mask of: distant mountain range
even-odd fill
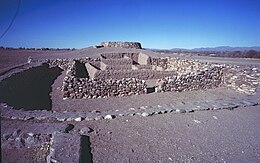
[[[221,46],[217,47],[206,47],[198,48],[190,49],[174,48],[170,50],[175,51],[181,51],[179,50],[184,51],[238,51],[253,50],[260,51],[260,47],[256,46],[250,47],[236,47],[224,46]]]

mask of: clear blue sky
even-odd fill
[[[260,46],[260,0],[21,0],[21,6],[18,15],[10,29],[0,41],[0,46],[23,47],[58,47],[81,48],[97,44],[103,41],[138,41],[142,43],[143,47],[150,48],[189,48],[202,47],[225,46]],[[19,0],[0,0],[0,35],[8,27],[15,13]]]

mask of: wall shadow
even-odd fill
[[[83,135],[82,137],[81,135],[81,141],[80,156],[80,161],[78,162],[83,163],[93,163],[92,159],[91,148],[90,146],[91,144],[88,136]]]
[[[62,70],[59,67],[49,68],[47,64],[44,64],[41,66],[29,69],[14,75],[4,80],[0,84],[0,102],[6,103],[10,106],[12,106],[16,109],[33,110],[51,110],[52,104],[50,94],[52,90],[52,85],[57,77],[61,74]]]
[[[76,67],[76,77],[79,78],[88,78],[89,76],[89,75],[86,68],[84,63],[79,63],[81,62],[76,61],[75,65]]]

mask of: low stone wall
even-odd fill
[[[141,44],[138,42],[103,42],[102,41],[101,46],[106,47],[114,47],[127,48],[142,49]]]
[[[113,96],[123,96],[135,94],[141,94],[146,93],[146,84],[144,80],[153,79],[158,79],[157,86],[157,91],[182,91],[204,89],[214,88],[223,83],[223,66],[214,64],[202,63],[197,61],[175,58],[156,58],[152,60],[152,65],[141,65],[137,64],[135,65],[129,64],[133,57],[138,58],[138,54],[132,53],[121,54],[109,54],[102,57],[98,60],[87,58],[77,60],[77,62],[85,63],[89,76],[89,78],[75,78],[76,71],[75,60],[67,60],[51,62],[54,65],[58,65],[66,68],[66,77],[64,78],[63,87],[64,99],[71,98],[97,98]],[[101,70],[93,65],[92,62],[101,64]],[[118,55],[116,59],[111,59],[114,55]],[[108,64],[102,63],[107,61]],[[128,60],[125,56],[130,58]]]
[[[101,56],[101,58],[108,59],[119,59],[124,57],[126,53],[102,53]]]
[[[211,69],[204,70],[194,73],[190,73],[178,76],[174,76],[165,78],[163,79],[159,79],[157,82],[157,91],[164,91],[162,92],[169,91],[177,91],[179,92],[184,91],[188,91],[202,89],[207,89],[214,88],[218,87],[222,82],[223,84],[223,69],[220,67],[214,67]]]
[[[46,62],[50,67],[55,67],[57,66],[64,70],[67,70],[68,69],[68,65],[70,65],[70,62],[76,61],[82,63],[90,63],[96,67],[100,68],[100,58],[94,58],[96,59],[87,57],[86,58],[82,58],[68,59],[57,59],[51,60],[47,59]]]
[[[101,66],[100,69],[103,70],[131,70],[132,69],[132,65],[131,64],[121,65],[112,65],[114,64],[110,65],[104,64],[105,63],[101,62]]]
[[[124,58],[120,58],[122,59],[101,59],[101,62],[105,63],[103,64],[112,65],[132,65],[132,60],[130,59]]]
[[[200,71],[206,68],[211,68],[216,65],[214,64],[204,63],[194,60],[183,59],[177,58],[172,58],[166,57],[168,58],[153,58],[152,63],[153,65],[163,67],[161,68],[166,69],[170,71],[176,71],[179,75],[186,74],[192,72]]]
[[[63,97],[64,99],[71,98],[69,99],[78,98],[76,99],[85,98],[101,98],[113,96],[122,96],[144,94],[145,92],[146,84],[144,80],[141,80],[133,78],[124,78],[120,80],[110,79],[111,80],[96,79],[76,78],[73,76],[67,76],[64,78],[62,90],[63,90]]]
[[[135,65],[138,69],[143,70],[141,69],[148,70],[152,70],[153,66],[154,65]]]
[[[114,78],[112,79],[130,78],[136,78],[144,80],[151,79],[158,79],[163,78],[169,76],[173,76],[177,75],[176,72],[172,71],[165,71],[147,70],[111,70],[105,70],[101,71],[97,71],[95,74],[94,78],[99,79],[107,79]]]

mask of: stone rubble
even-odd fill
[[[144,116],[144,117],[153,115],[171,113],[182,113],[198,111],[209,110],[213,110],[226,109],[231,110],[235,108],[240,107],[260,105],[260,89],[253,95],[251,95],[246,98],[240,99],[241,98],[233,99],[221,99],[213,101],[202,102],[186,103],[181,103],[165,105],[155,106],[148,106],[137,108],[131,108],[127,110],[123,110],[121,111],[117,110],[113,110],[101,112],[61,112],[41,111],[37,110],[33,111],[28,111],[16,110],[11,107],[6,105],[2,103],[0,106],[1,116],[2,118],[11,119],[28,120],[24,117],[35,117],[28,121],[47,121],[51,120],[62,121],[62,122],[67,121],[76,121],[78,117],[82,117],[82,121],[87,121],[107,119],[113,119],[118,117],[127,116]]]
[[[260,70],[257,68],[234,66],[227,66],[227,67],[225,70],[225,79],[224,77],[225,82],[225,86],[229,87],[239,92],[251,95],[255,93],[257,88],[260,87]]]

